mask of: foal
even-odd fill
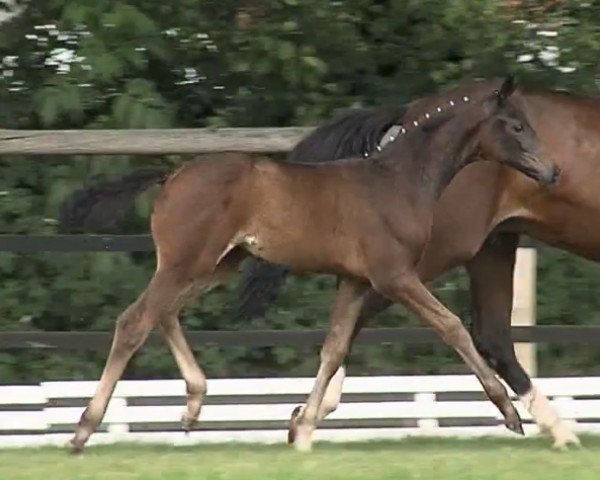
[[[154,326],[161,327],[186,382],[188,395],[184,426],[188,430],[198,418],[207,383],[186,341],[176,316],[191,294],[221,282],[235,270],[247,252],[271,262],[289,265],[296,271],[332,273],[341,278],[331,319],[332,326],[321,352],[321,363],[313,389],[297,421],[296,448],[308,451],[326,386],[348,352],[356,315],[370,286],[393,301],[404,304],[441,335],[444,341],[455,348],[480,381],[487,394],[503,414],[508,429],[522,433],[521,421],[505,390],[475,348],[460,319],[447,310],[420,282],[414,270],[429,238],[433,206],[445,186],[463,166],[481,157],[512,166],[540,182],[551,183],[557,179],[557,169],[537,157],[537,138],[524,117],[508,99],[514,88],[510,78],[482,101],[458,100],[461,104],[442,112],[441,108],[399,131],[398,137],[368,164],[359,158],[316,165],[277,163],[265,158],[240,154],[213,155],[183,167],[170,177],[156,201],[151,220],[152,233],[156,247],[157,269],[145,292],[119,316],[110,354],[95,394],[85,410],[71,442],[75,451],[80,451],[101,420],[113,390],[126,365]],[[136,193],[165,177],[165,173],[143,171],[126,176],[121,182]],[[107,195],[96,195],[102,188],[94,187],[98,204],[119,190],[113,181]]]

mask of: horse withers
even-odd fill
[[[193,293],[225,280],[248,254],[292,267],[295,271],[331,273],[341,278],[331,318],[331,328],[322,349],[319,371],[305,408],[298,414],[295,444],[299,450],[309,450],[324,394],[331,379],[348,353],[358,314],[371,289],[394,302],[402,303],[440,334],[443,340],[454,348],[477,377],[488,396],[501,412],[509,429],[522,433],[521,421],[505,389],[478,352],[459,318],[452,314],[423,286],[416,269],[430,237],[434,205],[455,174],[467,165],[481,158],[505,164],[546,185],[556,182],[559,173],[552,163],[540,157],[536,135],[525,117],[509,98],[515,88],[511,78],[501,82],[490,82],[488,93],[477,99],[464,96],[433,108],[398,130],[397,136],[367,164],[360,157],[322,164],[277,163],[263,157],[240,154],[207,155],[170,175],[155,203],[151,224],[157,259],[156,271],[144,293],[119,316],[109,357],[95,393],[81,417],[72,442],[74,451],[80,451],[103,417],[109,398],[128,361],[154,326],[162,329],[187,385],[188,399],[184,425],[188,429],[197,420],[206,390],[206,377],[195,361],[178,322],[178,312]],[[119,190],[114,181],[104,196],[101,187],[95,187],[93,201],[80,194],[79,199],[101,212],[101,201],[109,201]],[[152,183],[147,171],[126,176],[121,183],[136,192]],[[164,180],[166,172],[156,171],[154,181]]]

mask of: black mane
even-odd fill
[[[320,126],[298,143],[288,156],[288,160],[296,162],[309,163],[320,163],[373,153],[383,136],[391,126],[399,123],[407,110],[404,106],[384,109],[358,109],[342,114],[330,122]]]

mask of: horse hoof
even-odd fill
[[[566,451],[571,447],[576,448],[581,448],[582,446],[580,441],[578,437],[571,431],[566,430],[561,432],[561,435],[554,440],[553,447],[555,450]]]
[[[300,452],[305,453],[311,452],[312,448],[312,443],[309,441],[300,441],[296,440],[295,444],[294,442],[294,447],[296,451]]]
[[[524,435],[524,431],[521,420],[519,416],[515,410],[515,413],[514,418],[508,419],[505,423],[506,428],[511,431],[517,434],[525,436]]]
[[[192,430],[197,421],[196,419],[191,417],[186,413],[184,411],[181,418],[181,422],[182,428],[185,432],[187,435]]]
[[[293,445],[295,442],[297,431],[297,420],[302,408],[301,406],[297,406],[292,412],[288,430],[288,444]]]
[[[297,435],[293,444],[296,451],[306,453],[312,451],[312,440],[310,435]]]
[[[554,440],[553,448],[557,450],[568,450],[570,446],[578,448],[581,447],[581,443],[575,434],[575,433],[570,430],[564,422],[560,421],[555,424],[550,428],[550,432]]]
[[[305,425],[300,425],[297,427],[297,431],[294,443],[294,447],[296,451],[303,452],[310,452],[312,449],[312,435],[315,428]]]
[[[582,447],[581,443],[571,442],[554,442],[553,445],[553,449],[557,451],[563,451],[565,452],[570,450],[571,449],[581,449]]]
[[[83,453],[83,444],[82,444],[74,439],[69,440],[70,447],[70,451],[71,455],[77,456],[81,456]]]

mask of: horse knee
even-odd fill
[[[319,411],[319,417],[324,418],[333,412],[338,408],[339,404],[339,398],[332,398],[325,396],[321,404]]]
[[[474,330],[472,333],[475,346],[480,354],[484,357],[490,366],[495,369],[511,363],[516,359],[511,340],[510,339],[506,340],[499,335],[488,334]]]
[[[126,350],[130,350],[137,347],[144,337],[150,328],[144,318],[144,308],[142,303],[138,300],[127,308],[119,317],[116,322],[115,334],[116,338],[116,346]]]
[[[510,402],[506,388],[498,381],[496,377],[493,376],[489,378],[482,379],[482,385],[489,398],[495,403],[497,404],[500,402],[506,401]]]
[[[531,380],[519,362],[516,356],[511,339],[506,339],[499,334],[497,335],[484,334],[474,331],[473,336],[474,342],[477,349],[480,354],[486,361],[490,367],[500,375],[517,394],[521,395],[527,393],[531,387]]]
[[[469,333],[465,328],[459,318],[452,316],[447,319],[442,326],[440,332],[442,338],[445,343],[455,348],[465,347],[472,339]]]
[[[336,342],[332,344],[325,344],[321,351],[321,363],[335,365],[336,369],[340,366],[348,354],[349,347],[346,343]]]
[[[343,364],[333,376],[330,381],[323,398],[320,409],[320,418],[323,418],[332,412],[336,410],[340,402],[342,394],[343,385],[345,378],[345,367]]]
[[[190,379],[185,379],[186,387],[186,392],[188,396],[199,396],[204,397],[207,392],[207,384],[205,376],[201,372],[196,378]]]
[[[479,353],[485,360],[488,365],[495,370],[497,369],[500,359],[504,358],[505,354],[499,346],[497,341],[483,334],[475,329],[472,329],[471,334],[476,348]]]

